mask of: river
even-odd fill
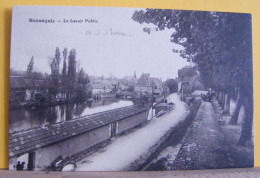
[[[19,109],[14,109],[10,110],[9,115],[9,132],[24,130],[35,127],[41,127],[50,124],[61,122],[65,122],[76,118],[82,116],[91,114],[108,110],[126,106],[133,105],[133,101],[121,100],[114,98],[103,98],[105,99],[98,100],[91,102],[86,102],[74,104],[66,104],[49,107],[30,109],[25,108]]]

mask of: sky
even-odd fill
[[[111,75],[120,78],[127,76],[133,76],[135,72],[138,78],[143,73],[149,73],[153,77],[164,79],[177,77],[177,70],[189,64],[186,60],[182,58],[177,54],[172,52],[172,49],[183,49],[178,45],[170,42],[170,37],[173,32],[173,28],[162,31],[153,31],[149,34],[142,31],[144,27],[155,28],[150,24],[140,24],[132,20],[131,18],[135,10],[141,10],[134,8],[89,7],[43,6],[16,6],[13,8],[12,23],[11,46],[11,52],[10,67],[15,70],[21,70],[26,71],[27,67],[32,56],[34,57],[34,70],[42,72],[50,73],[50,62],[52,57],[54,57],[56,46],[60,49],[62,54],[63,49],[66,47],[70,50],[75,48],[77,53],[76,60],[79,66],[83,68],[87,74],[99,76],[103,75],[107,77]],[[29,22],[30,17],[32,19],[53,19],[56,23],[37,23]],[[85,19],[89,20],[94,19],[98,23],[85,23]],[[69,22],[72,20],[82,20],[82,23]],[[69,21],[64,23],[64,19]]]

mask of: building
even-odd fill
[[[10,104],[20,104],[27,101],[31,100],[32,98],[33,93],[39,92],[45,88],[46,88],[46,81],[41,79],[35,79],[32,81],[31,79],[25,78],[22,76],[10,76]]]
[[[119,80],[119,90],[124,91],[124,90],[128,90],[131,91],[131,87],[132,88],[136,85],[137,81],[136,76],[135,78],[135,74],[134,76],[127,76]]]
[[[24,78],[21,76],[10,76],[10,104],[17,102],[17,104],[18,104],[25,101],[30,99],[30,94],[28,88],[29,90],[29,84],[25,82]]]
[[[91,84],[92,88],[92,94],[95,95],[102,95],[108,93],[110,93],[112,90],[112,86],[108,85],[105,85],[101,83],[97,83],[99,84]]]
[[[151,79],[150,74],[143,73],[139,79],[138,80],[134,88],[134,91],[138,93],[139,97],[141,95],[147,95],[145,96],[153,95],[158,96],[162,94],[163,90],[163,84],[161,80],[157,78],[152,78]]]
[[[147,121],[149,110],[149,108],[136,105],[133,105],[124,107],[84,116],[66,122],[62,122],[52,125],[48,125],[45,127],[38,128],[38,127],[28,129],[17,132],[10,133],[9,138],[9,166],[10,170],[14,170],[17,163],[21,157],[27,157],[28,162],[28,170],[50,170],[53,162],[58,158],[67,159],[73,162],[81,159],[92,150],[96,150],[111,139],[121,135],[139,126]]]

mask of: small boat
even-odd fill
[[[169,111],[165,110],[162,110],[156,114],[155,117],[157,118],[167,113]]]
[[[169,104],[165,103],[160,103],[162,104],[158,104],[157,107],[161,107],[162,108],[155,116],[156,118],[161,116],[173,110],[174,103],[173,105],[173,103]]]

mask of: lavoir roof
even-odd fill
[[[44,127],[38,127],[20,131],[13,132],[9,134],[9,156],[11,157],[24,154],[24,153],[55,143],[86,132],[94,129],[114,122],[131,116],[145,111],[149,108],[137,106],[139,105],[131,105],[133,106],[128,106],[111,110],[106,111],[84,116],[80,117],[76,119],[64,122],[57,123],[52,125],[48,125]]]

